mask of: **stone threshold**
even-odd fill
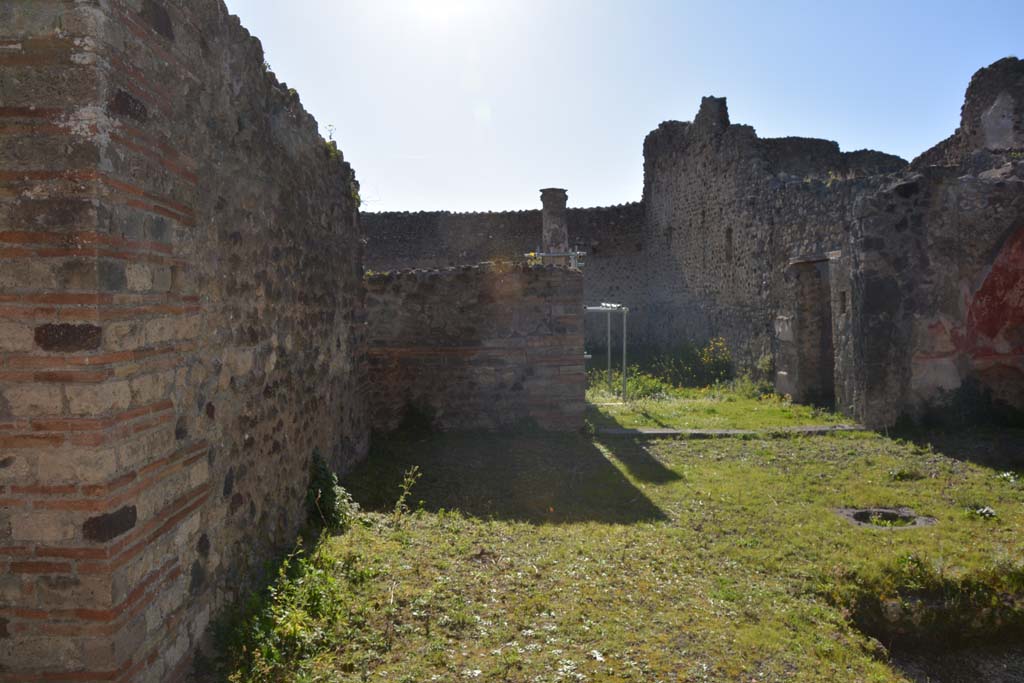
[[[746,436],[775,437],[800,436],[820,436],[843,432],[867,431],[861,425],[838,425],[783,427],[759,430],[727,429],[718,430],[700,429],[646,428],[597,428],[596,434],[606,436],[627,436],[649,438],[674,437],[693,439],[704,439],[725,438]]]

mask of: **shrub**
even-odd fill
[[[671,352],[658,354],[628,367],[627,388],[630,399],[667,397],[674,394],[678,388],[705,387],[728,381],[734,376],[731,354],[723,338],[713,338],[703,347],[684,341]],[[598,368],[588,371],[588,388],[599,393],[607,392],[607,370]],[[612,370],[612,395],[621,397],[622,391],[621,369]]]
[[[756,380],[748,375],[743,375],[728,382],[727,386],[729,391],[743,398],[754,399],[763,399],[776,396],[774,392],[774,387],[767,382]]]
[[[687,342],[678,346],[671,352],[657,355],[650,363],[650,373],[676,387],[704,387],[729,380],[733,377],[733,365],[730,351],[724,339],[719,336],[710,340],[703,348]]]
[[[218,624],[217,637],[221,655],[217,667],[224,678],[232,683],[267,683],[286,680],[308,680],[323,668],[320,659],[337,655],[338,635],[353,631],[360,618],[354,611],[353,588],[361,579],[357,564],[358,558],[347,558],[341,564],[319,545],[309,555],[300,548],[281,562],[276,579],[270,587],[255,595],[228,620]]]
[[[314,452],[310,470],[310,479],[306,497],[308,522],[311,526],[326,529],[333,532],[345,532],[359,515],[359,505],[353,499],[350,493],[340,486],[336,475],[329,467],[318,452]]]
[[[774,357],[769,353],[765,353],[760,356],[754,367],[754,375],[758,380],[770,382],[774,379],[775,372],[774,367]]]
[[[701,350],[701,368],[706,384],[712,384],[729,380],[733,377],[733,364],[731,354],[724,339],[719,336],[710,340],[706,346]]]
[[[636,364],[628,367],[626,384],[629,399],[652,398],[665,398],[675,394],[675,388],[670,383],[641,370]],[[588,387],[595,392],[621,398],[622,394],[622,375],[621,370],[613,370],[611,385],[609,392],[606,370],[590,370],[588,374]]]
[[[674,386],[681,387],[697,387],[706,385],[702,364],[701,351],[697,346],[689,343],[684,343],[671,352],[657,355],[650,361],[650,367],[653,374]]]

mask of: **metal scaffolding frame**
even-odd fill
[[[598,306],[584,306],[586,313],[606,313],[607,329],[607,379],[609,391],[612,391],[612,355],[611,332],[611,321],[613,313],[622,313],[622,401],[627,401],[627,320],[629,311],[628,307],[619,304],[603,302]]]

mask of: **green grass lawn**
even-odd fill
[[[229,629],[224,654],[235,680],[316,681],[580,681],[903,681],[883,646],[924,635],[945,648],[949,637],[976,636],[990,642],[1020,636],[1024,618],[1024,482],[1006,469],[1008,461],[1024,467],[1021,433],[996,432],[936,441],[934,447],[862,433],[803,438],[644,441],[572,435],[437,435],[380,442],[367,463],[342,482],[367,511],[345,534],[326,538],[311,558],[292,563],[264,602],[251,606],[250,618]],[[834,512],[837,507],[908,506],[937,520],[933,526],[907,529],[856,526]],[[417,465],[423,476],[396,508],[403,473]],[[887,613],[890,632],[874,631],[885,644],[858,631],[855,621],[872,630]]]
[[[675,389],[672,395],[653,398],[642,398],[622,403],[621,398],[610,394],[600,385],[588,390],[588,418],[595,427],[616,426],[629,428],[656,427],[680,429],[738,429],[759,430],[800,426],[850,424],[851,420],[834,412],[792,402],[773,393],[758,397],[722,387],[711,387],[703,389]]]

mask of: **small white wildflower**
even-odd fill
[[[997,514],[995,510],[989,506],[985,506],[980,508],[976,508],[974,511],[976,514],[984,518],[989,519],[995,518]]]

